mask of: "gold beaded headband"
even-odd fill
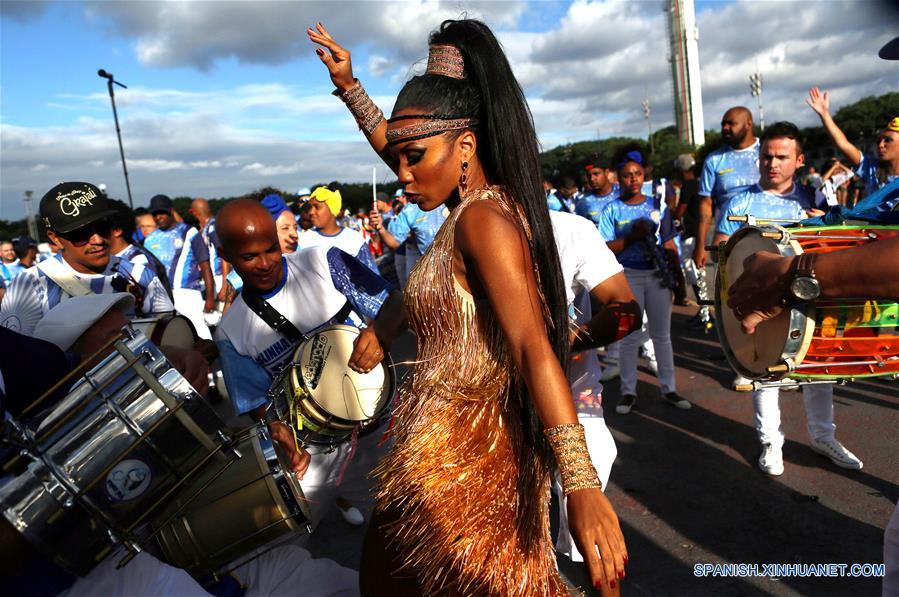
[[[447,45],[430,45],[426,74],[436,74],[458,79],[465,79],[464,62],[462,54],[455,46]]]
[[[403,120],[425,120],[423,122],[402,127],[392,130],[388,129],[386,134],[388,145],[426,138],[454,130],[461,130],[469,128],[478,124],[478,120],[474,118],[462,118],[442,117],[430,114],[417,114],[415,115],[407,115],[391,118],[387,123],[392,123]]]

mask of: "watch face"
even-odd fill
[[[793,280],[790,287],[791,292],[795,298],[804,301],[808,301],[816,299],[820,294],[820,287],[817,279],[809,277],[800,277]]]

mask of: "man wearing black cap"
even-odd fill
[[[159,227],[144,240],[144,247],[154,254],[165,266],[168,274],[177,310],[192,322],[200,338],[211,340],[211,335],[202,315],[215,310],[215,284],[211,268],[209,251],[197,229],[193,228],[182,222],[176,222],[172,212],[172,201],[167,195],[155,195],[150,202],[149,209]]]
[[[135,296],[135,316],[170,311],[174,308],[160,281],[152,271],[111,255],[109,248],[110,223],[106,220],[112,212],[108,207],[106,199],[94,185],[83,182],[66,182],[57,185],[45,194],[40,203],[40,215],[47,228],[47,237],[62,249],[59,253],[20,274],[9,287],[0,307],[0,325],[27,335],[31,334],[43,316],[60,302],[74,296],[120,292],[129,292]]]
[[[12,242],[13,246],[19,265],[26,270],[36,264],[38,251],[37,248],[37,242],[28,235],[24,235],[19,237],[14,238]]]

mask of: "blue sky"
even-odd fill
[[[0,219],[23,217],[22,192],[31,188],[38,197],[59,180],[105,182],[114,196],[124,197],[125,191],[105,81],[96,75],[98,67],[114,73],[130,88],[115,91],[136,205],[145,204],[153,193],[215,197],[242,193],[269,184],[292,190],[325,179],[367,180],[376,161],[340,102],[329,95],[331,83],[304,35],[305,26],[321,19],[353,53],[355,72],[385,112],[415,63],[426,56],[426,34],[444,19],[464,13],[484,19],[498,34],[529,99],[543,147],[601,136],[646,134],[640,102],[648,93],[656,129],[673,121],[663,2],[543,1],[463,2],[434,0],[330,2],[174,2],[80,1],[19,3],[0,1]],[[863,97],[899,88],[899,66],[876,59],[877,49],[899,30],[896,14],[878,2],[819,2],[697,2],[706,128],[714,128],[724,109],[743,102],[754,109],[747,80],[757,61],[765,79],[766,120],[789,119],[806,126],[815,118],[804,104],[805,91],[813,83],[832,90],[834,107]],[[379,178],[389,180],[385,167]]]

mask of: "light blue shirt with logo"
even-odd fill
[[[759,181],[759,162],[760,144],[758,138],[753,145],[744,149],[735,149],[728,145],[724,145],[707,156],[703,165],[699,193],[700,197],[711,197],[716,211],[724,210],[729,200]]]
[[[587,194],[580,199],[577,204],[575,213],[592,221],[599,227],[601,213],[604,207],[619,197],[619,185],[613,184],[609,193],[602,195],[591,193]]]
[[[415,235],[415,241],[419,252],[423,255],[432,243],[438,231],[445,221],[448,214],[446,208],[442,206],[430,211],[424,211],[417,205],[410,202],[390,223],[388,229],[400,244],[405,242],[411,233]]]
[[[752,215],[758,218],[770,218],[790,220],[800,220],[806,218],[806,211],[814,207],[814,200],[806,188],[794,182],[792,189],[786,194],[780,195],[765,190],[758,184],[753,185],[747,190],[733,197],[718,219],[717,232],[729,236],[746,224],[745,223],[729,221],[728,216]],[[774,222],[779,225],[787,224]]]
[[[198,230],[180,221],[167,230],[158,229],[148,235],[144,242],[144,247],[151,251],[166,267],[173,290],[182,288],[196,290],[201,290],[204,286],[199,266],[204,261],[209,262],[210,258],[209,250]]]
[[[656,232],[656,238],[650,240],[661,244],[675,237],[676,233],[670,210],[666,209],[664,203],[648,196],[642,203],[634,205],[628,204],[619,199],[609,202],[604,208],[600,216],[599,230],[606,242],[611,242],[622,238],[629,234],[637,221],[641,219],[649,221],[652,229]],[[656,267],[645,244],[641,242],[633,242],[615,257],[624,268],[643,270],[652,270]]]

